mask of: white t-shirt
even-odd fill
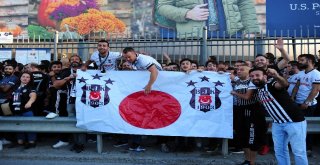
[[[133,69],[136,70],[148,70],[152,65],[156,65],[155,66],[158,70],[162,70],[162,68],[160,64],[153,58],[149,56],[140,54],[138,54],[137,57],[136,61],[132,63]]]
[[[290,76],[287,81],[288,81],[289,85],[288,89],[287,90],[290,96],[292,95],[293,88],[294,88],[298,80],[299,82],[301,74],[304,74],[304,71],[301,71],[296,74]]]
[[[320,82],[320,73],[318,70],[314,69],[313,70],[308,72],[309,73],[302,72],[300,78],[300,84],[299,89],[296,96],[296,103],[301,104],[306,100],[310,93],[312,89],[312,85],[316,83],[317,84],[319,84]],[[312,101],[311,105],[313,105],[317,104],[317,102],[316,98],[318,95],[317,93],[317,95]]]
[[[101,68],[100,66],[104,67],[105,70],[117,70],[116,62],[117,60],[118,59],[122,57],[122,54],[119,52],[110,52],[110,50],[106,56],[107,57],[100,57],[99,59],[99,52],[97,51],[91,55],[90,60],[95,62],[97,65],[99,70],[101,70]]]

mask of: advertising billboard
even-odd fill
[[[37,37],[42,39],[53,38],[53,32],[58,31],[61,38],[65,37],[74,38],[85,38],[96,33],[107,35],[115,34],[120,37],[129,38],[138,38],[142,36],[149,38],[154,38],[158,37],[162,38],[189,37],[195,37],[202,36],[203,25],[208,27],[208,37],[236,36],[242,36],[242,33],[261,33],[279,36],[289,30],[292,37],[294,31],[301,36],[308,36],[319,35],[320,9],[320,3],[315,0],[283,0],[279,1],[273,0],[191,0],[186,1],[174,0],[62,0],[42,0],[38,1],[32,0],[2,0],[0,6],[0,32],[8,32],[12,33],[14,37],[21,36]]]

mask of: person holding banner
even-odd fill
[[[161,64],[159,63],[153,58],[149,56],[141,54],[139,54],[131,47],[127,47],[123,49],[123,56],[127,61],[131,63],[134,70],[148,70],[151,74],[150,73],[150,78],[147,84],[144,88],[145,94],[149,94],[151,91],[152,86],[153,84],[156,80],[158,75],[158,71],[161,71],[162,69]]]
[[[106,40],[101,40],[99,41],[98,42],[98,51],[96,51],[91,55],[90,60],[86,61],[85,64],[83,64],[81,68],[83,71],[86,70],[89,65],[93,62],[95,62],[101,72],[101,73],[105,73],[106,71],[113,70],[117,70],[117,60],[121,58],[122,56],[120,52],[113,52],[109,51],[110,47],[109,46],[109,42]]]
[[[274,144],[275,155],[279,165],[290,165],[290,157],[289,153],[288,144],[290,143],[291,147],[295,160],[295,165],[308,165],[308,162],[306,148],[306,144],[307,124],[302,111],[299,108],[291,99],[287,91],[288,84],[287,80],[280,76],[275,69],[268,68],[267,71],[261,68],[254,68],[249,71],[252,83],[258,88],[258,99],[273,120],[272,129],[272,136]],[[273,80],[268,81],[267,76],[272,76]]]
[[[149,56],[141,54],[139,54],[131,47],[127,47],[123,49],[123,56],[127,62],[128,62],[132,65],[132,69],[135,70],[148,70],[150,73],[150,78],[147,84],[144,88],[144,93],[146,94],[150,94],[153,83],[156,81],[158,75],[158,71],[162,69],[161,65],[153,58]],[[145,151],[145,148],[140,145],[141,143],[141,136],[137,135],[132,135],[131,138],[132,142],[130,145],[129,150],[138,152]]]

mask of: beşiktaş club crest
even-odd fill
[[[85,83],[85,85],[81,87],[82,91],[81,102],[94,108],[98,108],[97,107],[106,105],[110,102],[110,98],[108,93],[110,90],[109,86],[108,88],[108,84],[114,85],[113,84],[114,80],[113,82],[110,78],[107,80],[103,80],[99,79],[103,76],[99,76],[98,74],[92,76],[92,81],[83,78],[79,79],[79,83]]]
[[[208,85],[209,81],[210,78],[203,76],[204,77],[199,77],[201,80],[201,82],[195,82],[191,80],[189,81],[191,82],[185,82],[189,85],[187,86],[193,86],[194,88],[189,92],[193,95],[192,96],[189,103],[192,108],[198,110],[205,112],[207,112],[213,110],[217,110],[221,105],[221,101],[218,95],[222,92],[216,87],[218,86],[222,86],[222,88],[224,83],[223,83],[219,81],[215,82],[211,82],[214,84],[212,85]]]

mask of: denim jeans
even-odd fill
[[[314,117],[315,115],[314,116],[317,106],[318,105],[312,105],[314,106],[310,106],[305,110],[303,110],[304,112],[305,117]],[[313,140],[313,135],[309,135],[311,134],[307,135],[306,140],[307,150],[311,150],[312,152]]]
[[[31,141],[35,141],[36,139],[36,135],[37,137],[36,133],[17,133],[17,139],[20,140],[24,140],[22,141],[28,140],[29,142]],[[18,116],[21,116],[30,117],[34,116],[32,111],[31,110],[26,112],[25,112],[20,115],[16,115]],[[26,138],[27,136],[27,140]]]
[[[279,165],[290,165],[290,158],[289,154],[288,143],[290,143],[294,157],[296,165],[308,165],[308,162],[306,150],[306,130],[307,126],[306,121],[301,121],[303,122],[299,122],[277,123],[273,123],[272,126],[272,138],[273,136],[275,155]]]

